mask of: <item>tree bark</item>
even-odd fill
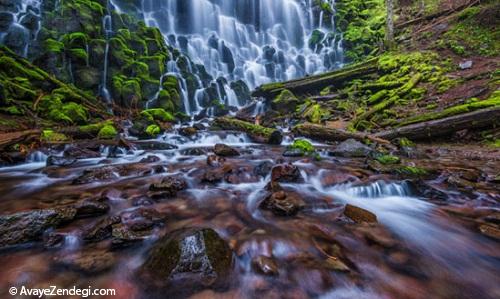
[[[500,127],[500,107],[493,107],[490,108],[462,114],[441,119],[418,123],[395,129],[382,132],[375,134],[375,137],[386,139],[393,139],[403,137],[413,140],[421,140],[430,139],[436,137],[442,137],[447,136],[455,132],[466,129],[479,129],[489,127]]]

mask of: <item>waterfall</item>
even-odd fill
[[[107,87],[108,67],[109,63],[108,64],[109,56],[109,40],[113,32],[112,25],[111,8],[110,6],[112,5],[108,0],[106,10],[107,14],[103,17],[102,24],[103,29],[105,34],[106,43],[105,47],[104,60],[102,79],[100,87],[100,94],[107,104],[111,104],[111,96],[109,91]]]
[[[32,41],[35,41],[41,28],[41,8],[42,0],[23,0],[21,1],[0,1],[0,43],[7,46],[18,54],[24,57],[28,56],[30,46]]]
[[[240,107],[244,104],[231,87],[231,82],[242,80],[251,89],[266,83],[288,80],[341,67],[343,52],[341,34],[335,32],[333,16],[327,17],[328,12],[324,11],[326,4],[333,13],[335,9],[335,2],[331,0],[314,1],[310,0],[142,0],[133,13],[140,14],[147,25],[158,27],[169,45],[179,49],[196,64],[202,65],[214,80],[204,84],[189,92],[189,97],[184,104],[185,109],[188,114],[198,113],[205,106],[200,100],[208,93],[206,89],[219,78],[225,78],[222,88],[216,92],[224,94],[218,100],[228,106]],[[310,41],[319,31],[322,38],[312,45]],[[120,8],[121,0],[113,0],[121,11],[130,6],[124,5]],[[179,72],[169,67],[169,72]]]

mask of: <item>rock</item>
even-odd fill
[[[178,147],[174,145],[163,142],[160,142],[149,141],[145,142],[135,142],[134,144],[141,150],[149,150],[153,151],[170,150],[177,149]]]
[[[333,270],[334,271],[345,272],[349,272],[350,270],[350,268],[343,262],[338,258],[334,257],[328,257],[325,262],[325,266],[329,269]]]
[[[240,154],[237,150],[231,147],[224,144],[217,144],[214,146],[214,150],[213,150],[216,155],[226,157],[235,156],[239,156]]]
[[[89,229],[85,230],[82,235],[84,240],[88,242],[97,242],[111,237],[112,233],[112,225],[122,222],[119,216],[113,216],[111,217],[107,217],[99,221],[93,226]]]
[[[365,157],[374,151],[369,147],[360,142],[353,139],[348,139],[340,144],[333,150],[328,153],[333,156],[350,157]]]
[[[221,166],[226,160],[225,158],[214,155],[209,155],[207,158],[207,164],[210,166],[215,166],[213,167]]]
[[[265,161],[258,164],[258,165],[254,167],[253,172],[254,175],[263,177],[265,178],[271,171],[274,165],[274,163],[270,161]]]
[[[153,283],[156,288],[163,288],[167,291],[178,292],[193,292],[201,288],[216,287],[225,284],[231,272],[233,264],[233,253],[228,245],[213,229],[207,228],[188,228],[175,231],[163,237],[156,242],[148,253],[145,263],[141,267],[139,271],[140,275],[146,283]]]
[[[187,184],[185,180],[177,177],[171,176],[162,178],[161,182],[152,184],[149,189],[151,194],[150,195],[154,198],[158,198],[171,197],[176,195],[178,191],[181,191],[187,188]]]
[[[153,200],[148,197],[144,196],[139,196],[141,197],[135,198],[133,199],[132,204],[134,206],[149,206],[154,204],[155,203]]]
[[[76,216],[77,218],[81,218],[92,217],[104,214],[108,212],[110,208],[108,204],[106,203],[91,199],[86,199],[73,205],[73,206],[77,211]]]
[[[64,151],[63,156],[67,158],[80,159],[98,158],[101,157],[101,153],[99,152],[84,148],[76,147],[77,146],[72,146]]]
[[[205,171],[201,179],[201,182],[207,182],[205,183],[215,184],[220,182],[224,179],[225,175],[225,173],[223,169],[222,168],[219,168],[215,169],[209,169]]]
[[[110,269],[115,265],[116,261],[115,255],[110,252],[102,250],[93,251],[87,251],[69,254],[55,259],[56,265],[68,268],[75,271],[82,272],[89,275],[94,274],[100,273]]]
[[[282,155],[285,157],[301,157],[305,155],[304,151],[303,151],[299,149],[295,149],[289,148],[285,150]]]
[[[140,160],[139,163],[156,163],[161,161],[161,160],[158,156],[152,155],[148,155],[148,156]]]
[[[0,248],[1,248],[11,245],[15,245],[38,240],[42,237],[45,231],[50,228],[55,228],[74,219],[77,212],[75,208],[68,207],[60,208],[29,211],[0,216]]]
[[[198,130],[196,128],[192,127],[184,127],[180,129],[179,132],[180,135],[189,137],[190,136],[196,135]]]
[[[299,211],[305,207],[305,203],[299,196],[294,193],[288,193],[284,191],[279,191],[271,194],[260,204],[260,208],[272,211],[274,215],[279,216],[292,216],[296,215]]]
[[[295,165],[289,164],[282,164],[275,166],[272,168],[271,175],[271,181],[276,182],[282,182],[280,183],[287,182],[296,182],[300,181],[302,177],[301,176],[299,169]]]
[[[115,179],[120,177],[116,167],[112,166],[107,166],[103,167],[95,168],[84,170],[83,174],[73,180],[72,183],[73,185],[86,184],[98,181],[108,180]]]
[[[365,222],[372,223],[376,223],[377,219],[376,215],[364,209],[348,204],[347,204],[344,210],[344,215],[356,222],[359,223]]]
[[[273,276],[279,275],[278,265],[277,264],[275,260],[269,257],[264,256],[260,255],[262,256],[258,256],[252,260],[252,266],[256,272],[260,273],[261,274]]]
[[[187,148],[189,149],[182,150],[181,153],[182,155],[191,156],[201,156],[206,154],[207,152],[205,149],[201,148]]]
[[[112,226],[112,234],[111,232],[112,240],[112,245],[115,247],[124,247],[132,245],[137,242],[143,241],[151,236],[152,230],[148,229],[140,230],[133,230],[128,226],[121,223]]]
[[[479,227],[479,231],[484,235],[491,238],[495,239],[500,240],[500,229],[491,225],[480,225]]]
[[[64,245],[65,237],[64,235],[60,233],[50,232],[48,234],[44,234],[43,239],[44,248],[49,249],[54,249],[62,247]]]
[[[77,159],[73,158],[64,157],[50,156],[47,158],[46,165],[47,167],[54,166],[68,166],[72,165],[77,162]]]
[[[459,68],[462,70],[464,70],[472,68],[473,64],[473,61],[471,60],[466,60],[468,61],[464,61],[460,63],[459,64]]]

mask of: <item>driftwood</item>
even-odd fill
[[[375,134],[375,137],[392,140],[396,138],[403,137],[413,140],[422,140],[446,136],[458,131],[466,129],[478,129],[488,127],[496,127],[500,126],[500,107],[491,107],[493,108],[484,109],[462,114],[440,119],[418,123],[382,132]]]
[[[275,144],[281,144],[283,138],[282,134],[279,130],[275,129],[268,128],[237,119],[233,118],[225,117],[220,117],[215,119],[213,125],[222,129],[229,130],[235,130],[245,132],[250,138],[256,142],[262,143]]]
[[[348,139],[354,139],[360,141],[368,140],[391,147],[391,143],[383,138],[367,134],[356,132],[350,132],[343,130],[334,128],[330,128],[325,126],[305,123],[307,124],[301,124],[296,126],[292,129],[293,133],[302,136],[321,141],[344,141]]]
[[[378,58],[374,58],[361,63],[352,65],[335,71],[329,72],[319,75],[310,76],[299,79],[283,82],[266,84],[259,87],[253,92],[252,96],[257,97],[262,97],[268,99],[272,99],[282,91],[285,89],[289,90],[296,95],[300,95],[307,94],[315,90],[321,90],[326,87],[333,86],[340,86],[352,78],[358,78],[378,72]]]

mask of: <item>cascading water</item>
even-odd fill
[[[327,0],[317,1],[307,0],[160,0],[142,0],[134,13],[140,14],[147,25],[158,27],[165,37],[168,44],[179,49],[191,58],[194,63],[202,65],[213,78],[224,78],[223,86],[218,88],[219,100],[228,106],[239,107],[245,104],[234,91],[231,83],[241,80],[251,89],[265,83],[288,80],[307,75],[322,72],[342,66],[343,59],[342,34],[335,32],[334,15],[335,1]],[[199,84],[196,90],[190,91],[190,103],[185,102],[185,111],[191,114],[200,112],[202,99],[209,85],[220,85],[220,80],[215,80],[207,84]],[[122,2],[114,1],[119,7]],[[131,7],[124,3],[123,7]]]
[[[18,54],[27,57],[31,41],[36,40],[39,31],[41,27],[41,0],[24,0],[20,1],[0,1],[0,44],[3,44],[7,46]]]
[[[106,43],[105,47],[104,60],[104,65],[103,69],[102,80],[100,88],[100,94],[107,104],[110,104],[111,100],[111,96],[109,91],[107,87],[108,67],[109,53],[109,40],[113,32],[112,27],[112,23],[111,10],[110,6],[111,4],[108,0],[106,9],[107,13],[103,19],[102,24],[105,34]]]

